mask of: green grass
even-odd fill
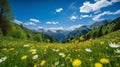
[[[117,31],[93,40],[90,40],[82,42],[76,42],[78,41],[71,43],[63,43],[65,44],[59,43],[40,43],[32,41],[26,40],[16,39],[8,37],[0,37],[0,60],[2,57],[6,57],[8,58],[4,61],[0,63],[0,67],[34,67],[34,65],[37,65],[37,67],[42,67],[40,64],[44,59],[45,63],[45,65],[43,62],[43,67],[67,67],[72,67],[72,63],[74,60],[75,59],[79,59],[82,63],[81,62],[81,67],[94,67],[95,63],[98,62],[104,65],[102,66],[105,67],[120,67],[120,53],[117,53],[113,52],[117,49],[120,50],[120,47],[116,48],[113,48],[108,45],[115,42],[115,43],[120,45],[120,30],[118,31]],[[109,63],[105,64],[101,63],[100,60],[101,58],[105,58],[109,59]],[[32,52],[29,51],[32,49],[37,49],[36,54],[33,55]],[[92,52],[88,52],[84,50],[87,48],[89,48],[93,51]],[[22,55],[23,56],[25,55],[28,57],[24,60],[21,60]],[[37,54],[38,56],[38,58],[37,59],[33,59],[33,56]],[[29,45],[29,47],[24,47],[24,45]],[[62,55],[59,55],[59,53],[62,53]]]

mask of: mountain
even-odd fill
[[[80,32],[79,35],[76,36],[74,34],[72,35],[73,36],[73,38],[69,40],[69,43],[70,41],[74,40],[74,41],[83,41],[83,40],[80,40],[81,37],[82,37],[82,39],[84,39],[84,40],[88,40],[88,39],[94,39],[105,35],[111,33],[111,32],[117,31],[117,30],[120,30],[120,26],[119,25],[120,25],[120,17],[119,17],[110,22],[110,21],[102,21],[102,22],[97,22],[92,25],[91,25],[91,30],[88,31],[86,34],[83,34],[83,35],[82,34],[80,35]],[[76,34],[81,31],[76,32]],[[98,25],[97,24],[98,24]],[[95,26],[94,26],[95,25]],[[90,28],[90,27],[89,28]],[[82,36],[81,36],[82,35]]]
[[[85,34],[90,31],[90,28],[87,26],[82,26],[79,28],[77,28],[69,33],[66,38],[66,40],[70,40],[78,36]]]
[[[11,32],[8,36],[19,39],[25,39],[34,40],[40,42],[49,42],[47,41],[52,42],[53,42],[53,39],[47,35],[46,35],[35,30],[32,30],[25,27],[21,24],[17,24],[13,22],[9,23],[11,24],[12,30]]]
[[[108,22],[108,20],[104,20],[102,21],[93,23],[92,25],[87,26],[83,25],[85,26],[80,26],[80,27],[73,30],[69,30],[57,29],[50,29],[46,30],[42,29],[37,30],[41,33],[46,35],[50,37],[56,42],[65,42],[77,37],[85,34],[89,32],[91,29],[99,27],[103,25],[106,25],[110,23],[110,19]]]
[[[109,24],[111,21],[112,20],[101,20],[103,21],[96,22],[89,26],[91,29],[96,28],[100,26]]]
[[[79,36],[83,35],[87,33],[93,29],[99,27],[103,25],[103,26],[109,24],[110,22],[110,20],[104,20],[102,21],[93,23],[92,25],[86,26],[82,26],[79,28],[77,28],[69,33],[66,38],[68,42],[70,40],[71,40],[75,38],[80,38],[77,36]]]
[[[47,35],[52,38],[54,39],[54,41],[58,42],[62,42],[67,39],[65,39],[65,38],[69,32],[70,31],[58,29],[51,29],[49,30],[39,29],[39,33],[40,32],[46,35]]]

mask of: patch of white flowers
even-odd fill
[[[86,48],[85,51],[88,52],[92,52],[92,51],[90,48]]]
[[[7,58],[6,55],[4,58],[3,56],[0,60],[0,63],[4,62]]]
[[[112,48],[116,48],[120,47],[120,45],[119,45],[115,43],[111,43],[108,45]]]

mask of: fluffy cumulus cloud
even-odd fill
[[[29,20],[32,22],[36,22],[36,23],[40,22],[40,20],[32,18]]]
[[[23,22],[18,20],[14,20],[14,24],[15,23],[19,25],[24,23]]]
[[[82,15],[81,14],[80,19],[84,18],[88,18],[93,16],[91,15]]]
[[[77,16],[74,16],[74,15],[70,17],[70,20],[76,20],[77,18]]]
[[[100,9],[108,6],[111,5],[116,2],[120,2],[120,0],[110,0],[112,1],[104,0],[95,0],[95,3],[85,2],[83,4],[80,8],[80,12],[89,13],[90,12],[99,11]]]
[[[77,24],[79,25],[74,25],[69,27],[68,30],[73,30],[77,28],[81,28],[79,27],[83,26],[83,24]]]
[[[43,27],[42,26],[38,26],[38,29],[43,29]]]
[[[32,22],[23,23],[26,25],[31,25],[35,26],[36,24]]]
[[[56,12],[60,12],[64,9],[63,8],[60,8],[56,9]]]
[[[49,30],[53,32],[56,32],[58,30],[64,30],[64,28],[63,27],[60,27],[56,28],[50,28],[46,29]]]
[[[53,21],[49,21],[45,23],[48,24],[55,24],[53,25],[60,23],[58,22]]]
[[[111,2],[120,2],[120,0],[111,0]]]
[[[92,20],[96,21],[105,20],[100,18],[103,16],[106,15],[111,15],[120,14],[120,10],[118,10],[114,12],[106,11],[93,17],[93,19]]]

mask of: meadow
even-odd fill
[[[16,39],[9,37],[0,37],[0,67],[120,67],[120,34],[120,30],[115,32],[114,32],[104,36],[100,37],[101,38],[91,39],[86,41],[80,42],[76,41],[71,43],[49,43],[37,42],[28,40]]]

